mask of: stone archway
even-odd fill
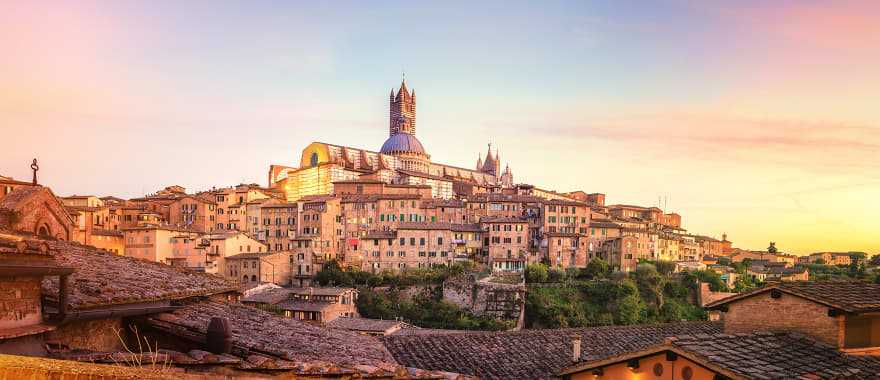
[[[46,223],[41,223],[37,228],[35,232],[37,235],[43,238],[51,238],[52,236],[51,230],[50,226]]]

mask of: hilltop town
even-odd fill
[[[877,274],[880,257],[858,252],[820,252],[801,257],[778,251],[774,242],[759,250],[737,248],[725,235],[715,238],[684,229],[683,215],[656,207],[606,203],[602,192],[552,190],[552,186],[519,183],[491,145],[471,169],[434,162],[416,136],[416,94],[403,83],[389,94],[389,136],[378,151],[316,142],[303,148],[298,166],[269,165],[267,184],[243,184],[193,192],[174,184],[138,198],[123,199],[106,194],[60,195],[39,184],[36,163],[32,182],[0,176],[0,353],[41,358],[28,361],[0,354],[0,377],[82,375],[146,378],[270,377],[371,379],[516,378],[618,379],[643,374],[690,379],[835,378],[878,378],[880,374],[880,278]]]

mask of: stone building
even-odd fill
[[[277,199],[272,199],[262,202],[258,208],[259,224],[254,230],[256,239],[266,243],[268,251],[290,251],[293,247],[292,238],[296,237],[297,223],[299,216],[298,203],[290,203]]]
[[[292,285],[292,281],[291,260],[289,260],[290,254],[279,252],[256,252],[252,253],[243,253],[230,256],[225,258],[225,270],[223,274],[230,281],[245,285],[253,285],[263,283],[269,283],[285,285]]]
[[[0,199],[0,228],[5,228],[14,231],[32,233],[39,236],[48,237],[64,240],[73,240],[76,235],[75,225],[67,210],[49,188],[37,185],[23,185],[17,184],[11,185],[7,182],[3,189],[12,189]]]
[[[204,196],[186,195],[182,195],[169,205],[169,218],[168,222],[177,227],[190,229],[194,231],[205,233],[213,232],[217,227],[218,223],[217,218],[217,203],[209,197]]]
[[[326,324],[340,317],[359,317],[355,304],[357,300],[358,292],[353,288],[329,287],[279,288],[275,287],[259,290],[243,298],[242,303],[255,305],[263,309],[279,313],[289,318],[321,324]]]
[[[375,231],[367,234],[361,239],[356,252],[346,257],[347,263],[365,270],[376,272],[384,270],[398,271],[410,268],[424,268],[440,265],[450,265],[455,261],[456,251],[464,249],[468,243],[464,240],[455,237],[467,233],[477,233],[480,228],[472,225],[464,225],[444,223],[418,222],[404,222],[398,224],[397,229],[385,231]]]
[[[204,271],[208,273],[221,275],[227,272],[226,267],[226,258],[232,256],[244,253],[255,253],[266,252],[266,245],[243,232],[227,231],[199,236],[198,241],[195,248],[197,257],[204,260]]]
[[[634,236],[621,236],[604,240],[599,248],[599,256],[606,260],[612,268],[626,272],[635,270],[638,263],[639,256],[638,249],[638,238]]]
[[[456,193],[456,189],[466,189],[471,193],[475,188],[509,187],[513,185],[513,175],[508,166],[503,173],[497,151],[493,154],[490,148],[485,161],[479,160],[477,169],[468,169],[432,162],[431,157],[416,136],[416,101],[415,92],[408,89],[404,82],[397,91],[391,90],[389,120],[389,136],[378,151],[372,151],[318,142],[309,145],[302,151],[299,168],[277,165],[271,165],[269,171],[269,185],[286,195],[287,201],[294,201],[306,195],[323,195],[335,193],[334,182],[368,179],[391,183],[430,186],[432,198],[451,199]]]
[[[495,271],[511,271],[522,272],[528,264],[540,261],[535,255],[530,255],[529,249],[529,238],[528,221],[520,218],[500,217],[496,218],[486,218],[481,221],[485,243],[484,242],[485,263]]]

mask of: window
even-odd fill
[[[438,245],[442,245],[443,243],[443,239],[442,237],[438,237],[437,239],[437,243]]]
[[[880,347],[880,318],[875,316],[861,315],[847,315],[845,318],[845,335],[844,348],[857,348]]]
[[[400,238],[399,241],[399,245],[404,246],[405,244],[406,239],[404,238]]]
[[[420,242],[419,244],[420,246],[424,246],[425,244],[425,238],[420,238]]]

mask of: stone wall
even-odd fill
[[[59,343],[65,345],[72,349],[88,349],[98,351],[119,351],[124,350],[122,342],[116,332],[125,339],[128,339],[128,330],[120,318],[111,318],[107,319],[101,319],[78,321],[67,323],[60,326],[54,331],[47,333],[46,342]]]
[[[494,282],[492,277],[480,280],[476,280],[475,276],[469,275],[447,280],[443,285],[443,298],[476,315],[481,316],[485,315],[492,316],[507,320],[520,320],[524,308],[526,286],[522,283],[504,283]]]
[[[757,331],[794,331],[802,333],[834,346],[839,346],[843,343],[844,321],[843,316],[829,317],[827,307],[799,297],[783,293],[780,298],[775,299],[771,297],[771,292],[765,292],[728,304],[728,312],[723,314],[724,332],[728,334],[741,333],[749,333]]]
[[[16,276],[14,277],[0,277],[0,329],[4,329],[37,324],[41,322],[40,298],[41,296],[41,276]]]

